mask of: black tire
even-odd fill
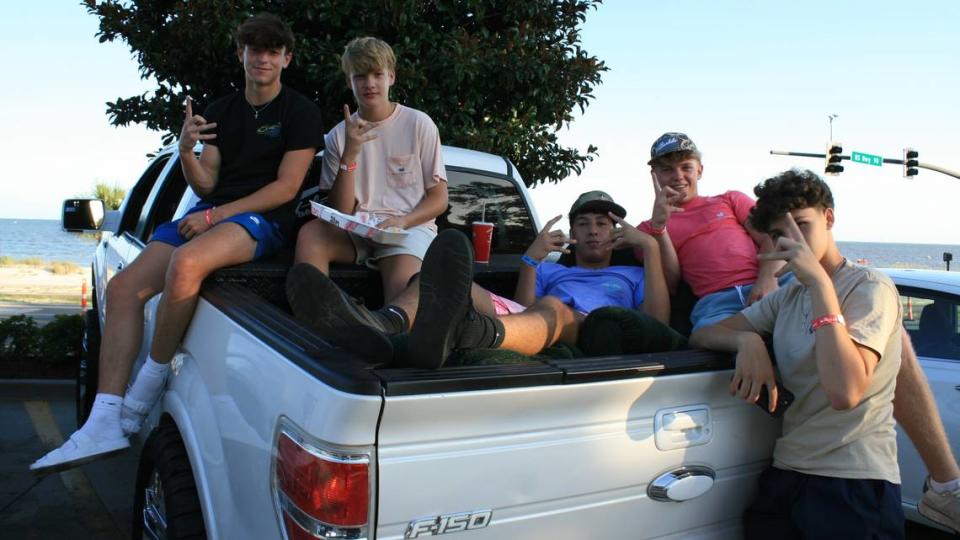
[[[79,350],[75,388],[75,403],[77,427],[81,427],[90,414],[97,391],[98,386],[100,342],[101,338],[99,318],[96,300],[96,294],[94,290],[91,309],[87,310],[84,315],[83,331]]]
[[[132,532],[131,538],[138,540],[144,538],[164,538],[174,540],[202,540],[207,538],[198,493],[186,449],[175,425],[167,423],[158,426],[146,440],[141,454],[134,497]],[[163,534],[156,534],[158,530]]]

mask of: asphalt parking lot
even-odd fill
[[[127,539],[131,536],[133,494],[139,448],[136,442],[130,450],[114,458],[85,465],[80,468],[40,477],[34,476],[28,469],[29,464],[46,451],[59,445],[75,428],[75,414],[73,402],[73,385],[71,381],[22,381],[0,380],[0,466],[0,538],[18,540],[76,538],[95,540]],[[957,540],[955,536],[907,522],[907,538],[911,540]]]
[[[0,537],[14,539],[39,539],[79,538],[95,540],[110,540],[130,538],[133,493],[138,451],[134,449],[112,459],[88,464],[77,469],[36,478],[28,469],[29,464],[49,449],[58,446],[75,428],[72,382],[24,381],[0,380],[0,455],[4,456],[0,464]]]

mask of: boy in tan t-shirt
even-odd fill
[[[331,262],[364,264],[381,271],[385,304],[394,299],[420,269],[425,252],[437,233],[434,219],[446,210],[448,203],[447,183],[438,129],[427,114],[389,100],[389,92],[395,81],[395,56],[390,46],[378,38],[365,37],[352,40],[345,48],[342,58],[342,68],[359,108],[353,115],[346,104],[343,108],[344,119],[326,135],[320,187],[329,190],[328,205],[344,213],[376,219],[381,229],[396,227],[407,231],[406,241],[399,246],[381,244],[351,234],[321,220],[310,221],[301,228],[297,239],[295,264],[288,276],[287,287],[288,297],[295,316],[321,329],[313,307],[303,300],[316,279],[316,269],[327,275]],[[409,326],[404,313],[388,307],[374,313],[383,329],[398,331]],[[344,336],[332,335],[335,342]]]
[[[767,180],[755,189],[758,199],[750,218],[757,229],[769,233],[776,243],[776,250],[760,258],[787,261],[780,273],[792,271],[797,278],[734,316],[700,330],[699,345],[737,353],[736,368],[730,391],[753,403],[764,385],[769,389],[771,408],[778,402],[774,369],[762,337],[771,337],[782,383],[794,392],[796,400],[784,414],[783,434],[775,445],[773,466],[761,476],[758,496],[744,516],[745,538],[904,538],[893,411],[893,399],[900,362],[900,305],[896,288],[886,276],[874,270],[852,264],[841,255],[832,235],[835,208],[829,187],[811,171],[791,170]]]

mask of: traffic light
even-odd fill
[[[842,145],[838,142],[831,141],[828,145],[825,157],[825,175],[837,176],[845,169],[841,164]]]
[[[903,176],[907,178],[918,175],[918,151],[911,148],[903,148]]]

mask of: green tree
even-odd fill
[[[528,183],[557,182],[573,172],[579,173],[598,151],[592,144],[584,151],[559,144],[555,132],[572,121],[576,108],[583,112],[607,67],[581,47],[580,29],[590,8],[596,8],[602,0],[383,0],[379,2],[332,0],[201,0],[182,2],[147,0],[84,0],[88,10],[100,18],[99,41],[124,40],[136,55],[143,78],[155,78],[159,86],[151,92],[106,103],[112,124],[143,123],[149,128],[166,132],[164,143],[173,141],[183,121],[182,103],[189,93],[200,111],[213,99],[236,89],[243,76],[230,35],[239,22],[261,10],[275,13],[291,24],[297,39],[294,61],[283,80],[315,101],[324,113],[327,130],[342,118],[341,104],[353,102],[339,68],[339,55],[349,38],[374,34],[392,44],[399,59],[394,97],[399,101],[427,112],[435,120],[445,143],[506,155],[518,166]]]
[[[125,196],[125,190],[116,185],[111,186],[103,182],[99,182],[95,186],[92,194],[94,198],[103,200],[109,210],[119,210]]]

